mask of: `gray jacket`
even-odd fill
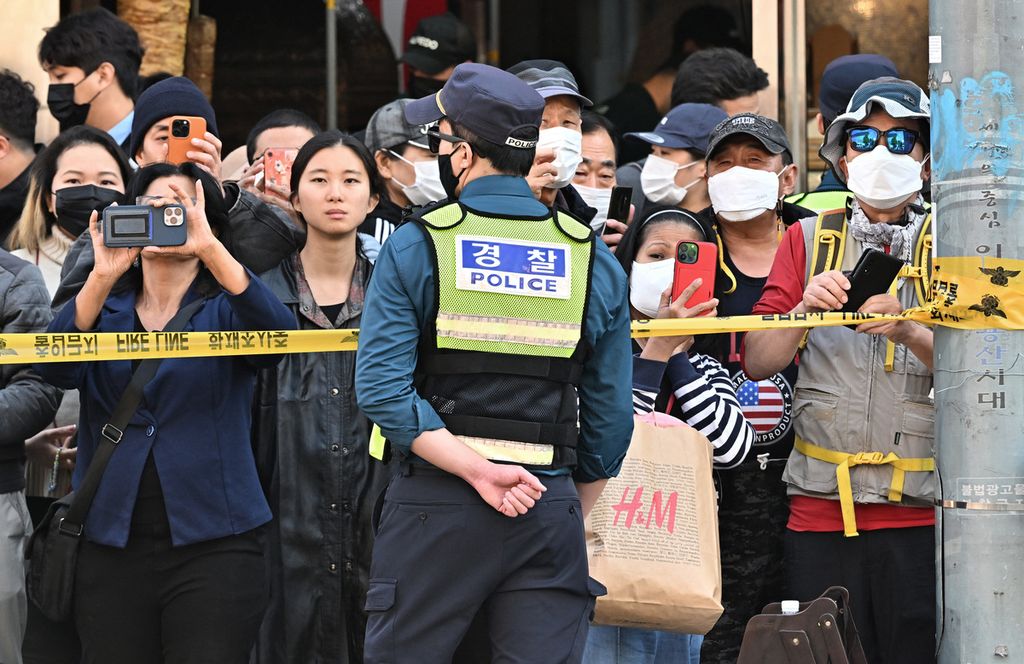
[[[0,364],[0,467],[0,494],[24,489],[24,441],[39,432],[52,421],[61,400],[61,391],[43,381],[27,364]],[[52,317],[48,293],[42,275],[36,267],[0,249],[0,354],[9,354],[15,352],[4,347],[3,334],[44,332]],[[31,362],[33,358],[25,358],[26,362]]]
[[[891,452],[904,459],[933,457],[934,406],[929,394],[932,388],[932,371],[902,344],[895,345],[893,372],[885,371],[886,337],[860,334],[844,327],[821,327],[810,330],[806,347],[800,356],[800,372],[794,395],[794,426],[797,437],[820,447],[844,453],[878,452],[885,456]],[[791,494],[838,498],[836,464],[811,458],[794,449],[787,464],[784,476]],[[859,465],[850,469],[852,496],[856,503],[887,503],[893,472],[892,465]],[[934,472],[906,471],[902,495],[902,505],[930,506],[935,490]],[[852,270],[863,251],[863,246],[847,231],[842,270]],[[917,305],[914,283],[908,278],[899,289],[898,296],[905,309]],[[812,256],[816,218],[801,220],[808,257]]]

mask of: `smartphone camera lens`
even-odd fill
[[[189,135],[190,127],[189,121],[185,119],[177,119],[172,122],[171,131],[172,136],[180,138],[186,137]]]
[[[680,246],[679,251],[679,261],[685,264],[693,264],[697,262],[697,255],[698,251],[696,245],[689,243]]]

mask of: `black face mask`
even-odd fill
[[[413,98],[420,98],[436,94],[444,85],[446,81],[439,80],[417,76],[413,76],[409,85],[409,95]]]
[[[122,204],[124,200],[124,194],[112,189],[90,185],[61,188],[55,193],[56,199],[56,211],[57,225],[76,238],[88,229],[90,216],[94,210],[99,214],[112,203]]]
[[[47,105],[53,117],[59,121],[61,131],[84,124],[89,112],[92,100],[84,104],[76,104],[74,100],[75,88],[90,76],[88,75],[76,84],[66,83],[50,84],[48,88]],[[99,92],[93,98],[97,97]]]
[[[464,171],[457,175],[453,174],[451,159],[453,153],[443,155],[439,155],[438,159],[439,175],[441,184],[449,199],[454,201],[457,197],[456,190],[459,184],[459,181]]]

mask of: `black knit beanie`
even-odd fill
[[[205,96],[190,79],[183,77],[172,77],[156,83],[144,91],[136,101],[132,124],[129,156],[134,158],[141,146],[146,132],[159,121],[177,115],[197,116],[206,119],[207,130],[219,138],[214,110]]]

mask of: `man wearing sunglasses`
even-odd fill
[[[793,598],[809,601],[834,584],[850,589],[853,613],[869,662],[932,663],[935,650],[934,479],[932,454],[934,407],[931,399],[933,335],[930,329],[911,321],[899,321],[812,329],[806,337],[794,399],[795,443],[784,474],[791,499],[786,538],[785,575]],[[847,109],[829,127],[820,154],[855,196],[845,207],[793,224],[780,248],[755,314],[800,313],[841,310],[847,300],[848,274],[866,249],[884,251],[906,264],[889,291],[869,298],[859,312],[897,314],[927,298],[931,249],[929,222],[920,190],[931,173],[928,165],[929,103],[926,94],[911,81],[881,77],[864,83],[854,94]],[[766,330],[747,333],[743,365],[752,378],[770,375],[791,360],[805,338],[802,330]]]
[[[481,64],[460,64],[439,93],[408,103],[404,118],[413,125],[437,123],[428,133],[430,150],[437,152],[441,183],[450,199],[419,211],[384,243],[366,296],[356,369],[358,406],[377,424],[391,449],[402,455],[402,470],[390,483],[379,512],[366,607],[367,613],[366,663],[448,663],[477,613],[486,616],[494,658],[507,662],[581,662],[595,596],[604,590],[589,579],[582,520],[608,479],[619,471],[632,431],[631,356],[626,279],[611,253],[584,222],[539,203],[525,177],[533,164],[544,105],[541,95],[510,73]],[[371,454],[379,455],[388,446],[371,443]]]
[[[844,112],[857,88],[866,81],[885,76],[899,76],[895,64],[887,57],[875,54],[854,54],[841,56],[830,62],[825,68],[821,77],[816,120],[819,133],[824,136],[826,129],[837,117]],[[833,174],[831,170],[826,170],[822,175],[818,187],[812,191],[791,195],[786,201],[818,212],[843,207],[850,194],[848,187]]]

